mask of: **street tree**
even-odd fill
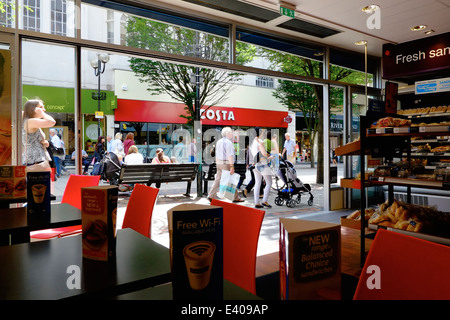
[[[228,93],[241,78],[241,74],[224,70],[212,69],[208,68],[133,57],[129,60],[131,69],[142,82],[147,84],[147,90],[153,95],[158,95],[164,93],[169,95],[171,99],[181,102],[185,105],[186,114],[180,115],[180,117],[186,118],[188,123],[192,124],[195,116],[196,82],[191,79],[198,74],[201,79],[198,98],[200,106],[208,108],[217,104],[224,100]],[[128,46],[179,55],[186,55],[198,58],[222,62],[229,62],[229,39],[194,30],[134,16],[129,16],[126,26],[126,41]],[[238,63],[242,64],[253,59],[252,47],[239,43],[237,47],[237,51],[245,54],[237,54]]]

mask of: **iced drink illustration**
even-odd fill
[[[34,202],[38,204],[43,202],[45,197],[46,190],[46,186],[43,184],[36,184],[31,187],[31,188],[33,196]]]
[[[189,281],[191,288],[195,290],[201,290],[208,286],[210,279],[211,271],[214,255],[215,250],[215,246],[213,243],[206,241],[197,241],[186,246],[183,250]]]

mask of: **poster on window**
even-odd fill
[[[9,50],[0,50],[0,165],[12,165],[11,160],[12,150],[11,146],[12,142],[11,121],[11,54]]]

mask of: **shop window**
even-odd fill
[[[127,16],[126,14],[122,14],[120,24],[120,45],[126,45],[126,32]]]
[[[322,78],[323,52],[323,47],[315,46],[297,41],[293,41],[289,39],[279,37],[275,37],[268,34],[247,29],[238,28],[236,32],[236,64],[254,66],[255,60],[244,60],[251,53],[262,60],[266,69],[319,78]],[[287,60],[287,58],[292,56],[297,61],[301,62],[304,65],[299,68],[286,69],[282,62]]]
[[[114,43],[114,12],[110,10],[108,10],[107,13],[107,18],[106,22],[107,26],[107,42],[110,43]]]
[[[261,76],[257,76],[256,79],[256,86],[260,87],[269,88],[273,88],[274,86],[274,82],[273,78]]]
[[[27,30],[36,31],[40,32],[40,0],[23,0],[23,29]]]
[[[14,7],[12,3],[12,0],[4,0],[2,8],[3,8],[0,12],[0,26],[4,27],[8,27],[10,28],[14,27]]]
[[[98,19],[94,23],[111,22],[108,11],[121,16],[120,37],[120,43],[130,47],[143,48],[155,51],[197,57],[210,60],[225,62],[229,62],[229,41],[228,27],[203,21],[193,20],[188,17],[175,15],[165,12],[159,12],[149,9],[143,10],[139,8],[119,3],[91,0],[90,4],[82,3],[82,12],[95,11]],[[103,38],[101,33],[92,28],[82,28],[81,38],[90,40],[110,42],[113,35]],[[90,15],[82,14],[82,25],[93,25],[92,21],[87,21]]]
[[[65,0],[52,0],[51,5],[51,33],[53,34],[65,36],[67,32],[67,16],[66,9],[67,5]]]

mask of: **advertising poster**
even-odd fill
[[[11,159],[12,151],[11,146],[12,142],[11,123],[11,54],[9,50],[0,50],[0,165],[11,165]]]

